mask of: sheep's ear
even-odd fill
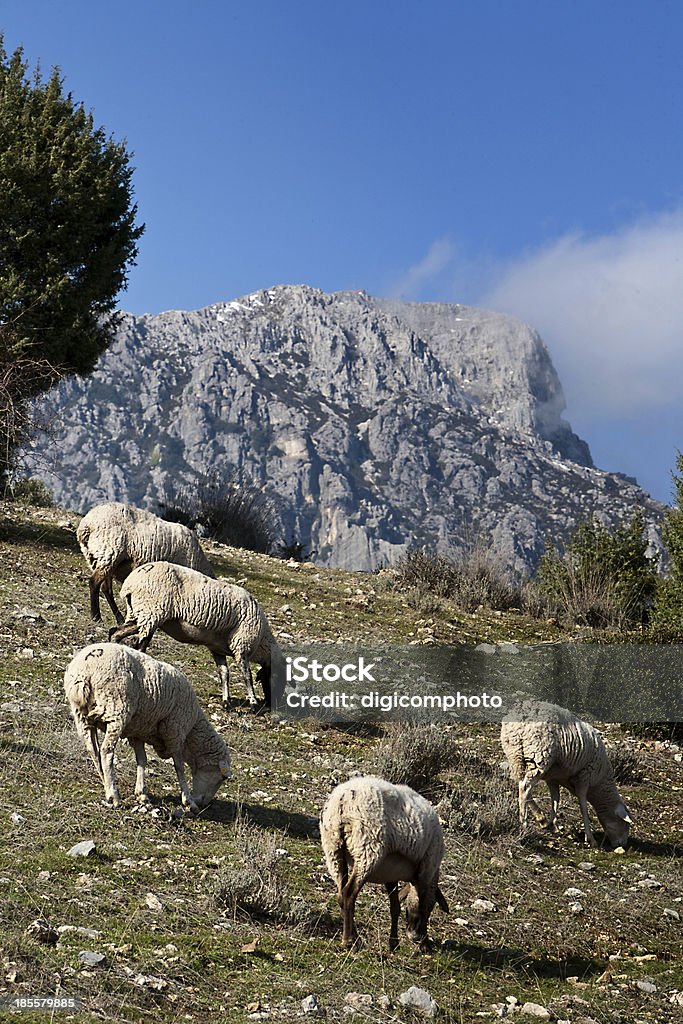
[[[633,823],[630,814],[629,810],[625,804],[621,803],[618,807],[616,811],[617,816],[623,819],[625,823],[629,824]]]
[[[405,884],[399,891],[399,901],[404,902],[408,895],[411,887],[410,884]]]
[[[437,887],[436,894],[436,903],[444,913],[449,913],[449,907],[445,898],[439,887]]]

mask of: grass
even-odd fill
[[[494,726],[450,726],[446,763],[439,759],[437,798],[447,824],[442,886],[452,912],[431,917],[432,950],[424,956],[404,940],[395,955],[387,950],[388,902],[382,888],[368,884],[359,897],[356,919],[365,942],[355,954],[339,948],[340,915],[320,850],[317,825],[321,805],[333,783],[375,764],[393,738],[379,729],[343,729],[306,722],[277,724],[239,705],[231,715],[222,711],[213,662],[205,651],[155,638],[153,653],[184,668],[232,751],[233,779],[198,819],[172,816],[180,801],[172,765],[150,756],[151,811],[141,812],[133,805],[134,758],[121,746],[118,771],[125,806],[116,811],[102,805],[103,790],[75,736],[63,697],[61,676],[74,650],[107,634],[88,619],[87,575],[64,512],[0,506],[0,938],[0,996],[63,993],[81,998],[79,1021],[153,1022],[279,1020],[297,1019],[304,996],[316,994],[331,1020],[342,1019],[348,992],[372,996],[356,1020],[410,1023],[412,1014],[397,1004],[399,994],[414,983],[431,991],[447,1024],[499,1019],[491,1008],[508,996],[549,1006],[556,1020],[669,1024],[683,1018],[683,1008],[669,1002],[675,990],[683,990],[682,768],[670,743],[607,726],[608,743],[623,750],[621,788],[635,818],[633,850],[624,856],[583,848],[578,807],[565,793],[559,833],[552,836],[539,829],[521,837],[510,813],[513,789],[499,767],[502,757]],[[300,640],[434,640],[440,642],[558,639],[563,633],[513,612],[470,615],[459,612],[445,598],[424,620],[386,577],[324,570],[217,546],[210,551],[221,573],[246,583],[265,605],[276,633]],[[26,931],[37,917],[53,927],[95,928],[97,938],[65,930],[56,944],[41,944]],[[243,903],[238,884],[248,870],[262,880],[261,903]],[[96,842],[96,854],[76,861],[66,851],[86,837]],[[88,969],[78,956],[84,949],[105,953],[105,965]],[[582,890],[580,915],[568,912],[570,888]],[[18,1020],[44,1022],[46,1015],[26,1012]],[[472,908],[476,899],[490,900],[493,911]],[[657,987],[652,994],[637,987],[649,978]]]

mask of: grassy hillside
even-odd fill
[[[55,510],[37,511],[4,504],[0,516],[0,996],[68,994],[83,1000],[77,1020],[172,1021],[290,1020],[303,1015],[301,1000],[315,994],[329,1019],[406,1023],[420,1018],[400,1005],[397,997],[413,984],[428,989],[440,1008],[440,1020],[459,1024],[501,1017],[494,1004],[540,1003],[558,1021],[634,1024],[683,1020],[683,842],[683,767],[672,744],[641,740],[608,725],[607,738],[618,751],[624,794],[636,820],[633,846],[625,856],[583,848],[578,808],[565,796],[562,829],[553,837],[540,830],[520,838],[510,783],[501,771],[496,728],[451,726],[452,762],[431,793],[446,823],[447,855],[441,879],[452,912],[432,915],[433,949],[422,955],[403,939],[397,953],[388,953],[388,905],[382,889],[368,885],[359,898],[356,918],[365,942],[357,953],[340,951],[338,907],[324,867],[317,830],[318,811],[330,787],[354,770],[372,768],[390,739],[378,729],[345,730],[308,723],[275,724],[240,704],[230,715],[222,711],[214,668],[208,652],[156,638],[151,652],[184,668],[232,751],[233,777],[210,807],[196,819],[181,815],[173,766],[150,757],[151,810],[142,811],[133,804],[134,758],[121,744],[118,771],[125,807],[116,811],[103,805],[103,789],[75,736],[62,692],[63,670],[78,647],[106,637],[106,626],[94,626],[88,618],[87,575],[74,538],[76,518]],[[557,628],[524,619],[519,613],[462,615],[446,602],[421,619],[386,577],[323,570],[225,548],[210,549],[218,571],[248,586],[264,604],[276,633],[285,639],[436,642],[559,639]],[[87,858],[72,859],[66,852],[82,839],[93,839],[97,850]],[[82,962],[83,951],[105,955],[96,967]],[[30,926],[38,917],[47,923],[46,942]],[[44,1021],[45,1015],[25,1012],[20,1019]]]

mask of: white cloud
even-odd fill
[[[567,394],[569,416],[599,419],[619,414],[643,414],[678,401],[683,409],[683,209],[595,238],[573,233],[523,256],[502,268],[497,280],[477,304],[502,312],[508,312],[535,326],[547,344]]]
[[[396,296],[405,299],[416,299],[421,297],[424,288],[429,285],[451,265],[455,254],[455,247],[450,240],[443,238],[433,242],[424,257],[417,263],[411,266],[398,281],[394,283],[390,290]]]

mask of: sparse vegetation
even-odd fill
[[[39,508],[51,508],[54,504],[54,499],[52,493],[42,479],[35,477],[25,477],[16,481],[12,486],[12,499],[27,505]]]

